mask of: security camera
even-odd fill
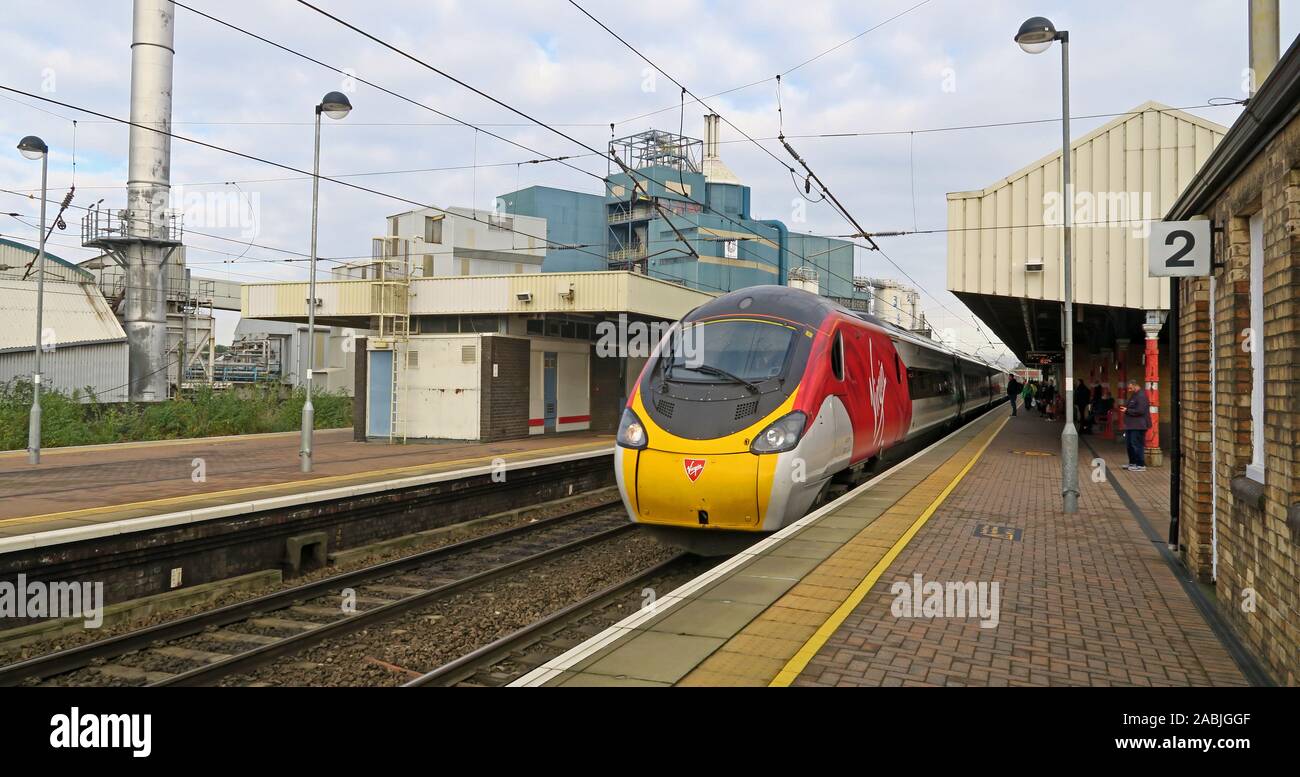
[[[532,296],[531,292],[519,292],[515,295],[518,301],[524,303],[530,303],[532,300]]]

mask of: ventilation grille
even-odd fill
[[[476,362],[476,347],[473,345],[464,345],[461,350],[461,357],[462,363],[472,364]]]
[[[739,420],[755,413],[758,405],[758,400],[751,400],[737,405],[734,416],[735,420]]]
[[[660,400],[656,403],[656,407],[660,414],[666,417],[671,418],[676,405],[673,402],[665,400]]]
[[[419,366],[419,350],[410,350],[406,352],[406,367],[409,369],[417,369]]]

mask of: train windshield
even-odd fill
[[[797,331],[787,325],[750,319],[742,320],[732,319],[698,323],[675,330],[669,352],[664,355],[661,362],[665,377],[673,381],[710,383],[727,382],[757,383],[781,376]]]

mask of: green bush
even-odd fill
[[[103,404],[93,399],[82,403],[83,391],[42,393],[42,447],[51,447],[291,431],[299,429],[305,395],[301,390],[288,393],[280,387],[259,385],[217,391],[205,388],[186,392],[182,397],[161,403]],[[25,448],[27,444],[28,417],[32,395],[30,380],[16,380],[0,384],[0,450]],[[352,399],[342,393],[314,392],[315,429],[351,427]]]

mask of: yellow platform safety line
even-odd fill
[[[181,445],[206,444],[234,440],[253,440],[301,436],[301,431],[258,433],[243,435],[222,435],[203,437],[144,440],[51,447],[42,448],[41,453],[42,458],[54,455],[80,453],[91,453],[101,450],[112,449],[116,450],[146,447],[173,447]],[[0,450],[0,459],[26,457],[29,452],[25,449]],[[340,430],[350,430],[350,427],[338,427],[331,429],[317,429],[316,433]]]
[[[0,525],[13,525],[92,516],[115,511],[124,511],[146,507],[179,504],[190,501],[220,498],[298,485],[316,486],[348,479],[381,477],[425,469],[427,474],[438,474],[450,467],[476,462],[489,462],[496,458],[517,457],[521,454],[542,453],[541,458],[557,452],[580,448],[597,449],[611,444],[603,441],[591,443],[578,443],[541,449],[527,450],[441,462],[412,465],[389,469],[350,473],[303,480],[279,482],[213,492],[201,492],[138,502],[83,508],[67,511],[28,516],[18,516],[0,520]],[[374,480],[364,480],[356,485],[364,485]],[[299,493],[307,494],[312,492],[305,490]]]
[[[1005,416],[974,455],[918,517],[909,528],[889,549],[845,600],[814,633],[769,683],[769,687],[789,687],[812,659],[866,596],[897,557],[973,467],[1010,419]]]

